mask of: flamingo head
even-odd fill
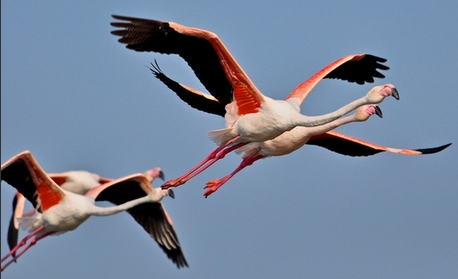
[[[152,191],[148,194],[150,198],[153,202],[160,202],[164,197],[169,196],[174,199],[175,197],[174,192],[170,189],[154,188],[153,191]]]
[[[161,168],[157,167],[149,170],[148,170],[144,173],[146,177],[150,180],[151,184],[156,178],[161,178],[163,181],[165,178],[164,174]]]
[[[366,121],[371,116],[375,114],[381,118],[383,118],[383,115],[381,110],[377,105],[371,104],[369,105],[365,105],[358,108],[355,114],[355,117],[356,121]]]
[[[371,89],[366,95],[366,96],[368,103],[373,104],[377,104],[381,102],[387,97],[392,96],[396,99],[399,100],[399,94],[397,90],[394,85],[390,84],[386,84],[384,85],[376,86]]]

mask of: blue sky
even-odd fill
[[[203,199],[205,181],[225,175],[240,163],[240,157],[233,153],[175,191],[176,199],[163,201],[172,218],[190,268],[177,270],[138,224],[126,213],[108,217],[92,217],[75,231],[45,239],[32,248],[15,264],[2,273],[2,278],[268,278],[454,278],[458,272],[458,196],[457,147],[458,131],[456,120],[458,56],[457,3],[453,1],[379,1],[347,1],[341,3],[322,1],[156,1],[64,2],[2,1],[1,76],[1,162],[26,149],[30,150],[46,171],[55,172],[84,169],[115,178],[158,166],[163,167],[167,180],[180,175],[202,159],[215,145],[207,138],[207,132],[224,126],[224,119],[191,109],[151,75],[146,66],[156,58],[164,72],[176,80],[203,90],[186,63],[180,57],[129,51],[111,33],[111,14],[167,20],[216,32],[260,90],[271,98],[282,99],[300,83],[327,64],[344,55],[367,52],[388,59],[386,78],[364,86],[328,79],[319,84],[302,105],[302,112],[311,115],[329,112],[366,93],[372,86],[387,83],[396,84],[401,96],[400,102],[390,98],[380,104],[385,117],[338,128],[341,132],[386,146],[405,148],[431,147],[453,142],[452,146],[438,154],[412,157],[394,154],[380,154],[365,158],[346,157],[315,146],[306,146],[290,155],[262,160],[242,171],[208,199]],[[1,254],[7,253],[6,231],[14,189],[2,181]]]

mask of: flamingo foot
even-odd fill
[[[226,182],[221,179],[214,179],[207,182],[205,187],[203,188],[206,189],[207,189],[204,194],[205,198],[206,198],[210,195],[215,192]]]
[[[163,189],[167,189],[171,187],[177,187],[185,183],[188,180],[178,178],[177,179],[173,179],[166,182],[160,187]]]

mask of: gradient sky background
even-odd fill
[[[216,146],[207,138],[207,131],[224,127],[223,118],[192,109],[156,79],[146,67],[154,58],[169,77],[203,91],[188,65],[178,57],[127,50],[111,33],[111,14],[167,20],[212,31],[217,33],[263,94],[281,100],[301,82],[329,63],[344,55],[364,52],[388,58],[386,78],[364,86],[327,79],[317,86],[302,107],[303,114],[315,115],[331,111],[363,95],[376,84],[393,83],[400,92],[401,100],[386,99],[381,105],[385,118],[340,127],[339,131],[368,141],[399,148],[431,147],[453,142],[452,146],[438,154],[414,157],[385,153],[363,158],[346,157],[315,146],[306,146],[291,155],[259,161],[241,172],[208,199],[203,198],[205,181],[225,175],[239,164],[241,158],[233,153],[176,191],[176,200],[166,199],[164,203],[173,220],[190,268],[177,270],[138,224],[126,213],[108,217],[92,217],[75,231],[43,240],[3,273],[2,278],[380,278],[455,278],[458,273],[458,130],[457,126],[458,82],[458,3],[454,1],[379,1],[375,4],[362,1],[173,1],[1,1],[1,162],[28,148],[47,172],[84,169],[115,178],[161,166],[168,180],[180,175],[198,162]],[[1,200],[1,255],[7,254],[6,235],[14,189],[2,181]]]

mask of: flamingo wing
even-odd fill
[[[243,114],[256,112],[263,101],[263,96],[234,58],[216,34],[206,30],[188,27],[172,22],[113,15],[113,18],[121,21],[111,23],[112,26],[122,28],[111,32],[113,35],[122,36],[118,41],[125,44],[127,48],[137,51],[151,51],[166,54],[177,54],[185,60],[192,69],[196,76],[208,91],[217,99],[225,103],[229,103],[233,100],[237,101],[237,105],[242,108],[238,113]]]
[[[158,79],[174,92],[175,92],[180,99],[192,107],[198,110],[213,114],[219,115],[223,117],[226,113],[225,106],[228,103],[222,103],[217,99],[211,95],[209,95],[187,86],[179,83],[166,76],[158,66],[156,62],[156,66],[152,64],[153,69],[149,68],[157,79]],[[230,100],[229,98],[225,98],[222,102]],[[230,96],[232,94],[230,92],[226,95]]]
[[[188,265],[181,248],[174,228],[164,208],[161,203],[144,203],[128,210],[129,213],[159,245],[159,246],[167,256],[179,268],[188,266]]]
[[[406,155],[420,155],[431,154],[439,152],[451,145],[451,143],[432,148],[412,149],[402,149],[387,147],[369,142],[334,131],[330,131],[323,134],[311,137],[307,143],[307,144],[320,146],[327,149],[340,154],[350,156],[368,156],[383,152],[387,152],[398,153]]]
[[[66,183],[67,182],[68,174],[66,173],[48,173],[48,175],[57,185],[62,186],[62,184]]]
[[[320,81],[325,78],[335,79],[339,79],[358,84],[363,84],[366,82],[370,83],[374,82],[374,78],[384,78],[384,75],[379,72],[379,70],[389,70],[388,66],[381,64],[387,61],[386,59],[369,54],[361,54],[348,55],[340,58],[323,68],[308,79],[299,85],[288,95],[286,99],[297,98],[300,105],[307,96],[316,85]]]
[[[388,66],[381,64],[388,61],[384,58],[379,57],[369,54],[362,53],[364,54],[346,56],[345,62],[341,61],[332,71],[327,74],[324,78],[337,79],[345,80],[349,82],[354,82],[358,84],[370,83],[374,83],[374,78],[382,78],[386,77],[377,70],[387,70],[390,68]]]
[[[18,224],[16,220],[16,214],[18,203],[18,199],[19,195],[23,196],[19,193],[18,193],[14,196],[12,206],[13,210],[13,214],[11,216],[8,228],[7,237],[8,247],[9,245],[10,250],[11,250],[17,245],[18,241],[18,232],[19,228]],[[15,256],[15,253],[12,255]]]
[[[188,266],[185,258],[180,246],[175,230],[171,221],[164,209],[161,203],[144,203],[127,210],[128,212],[158,244],[170,260],[176,264],[178,268]],[[114,204],[119,205],[132,200],[143,197],[153,190],[148,180],[143,174],[136,174],[119,179],[107,183],[97,187],[89,191],[88,195],[96,196],[96,201],[108,201]]]
[[[10,159],[1,166],[1,179],[17,189],[26,199],[30,201],[38,212],[42,212],[59,203],[63,199],[65,195],[58,185],[54,183],[52,179],[47,175],[29,151],[25,151]]]

